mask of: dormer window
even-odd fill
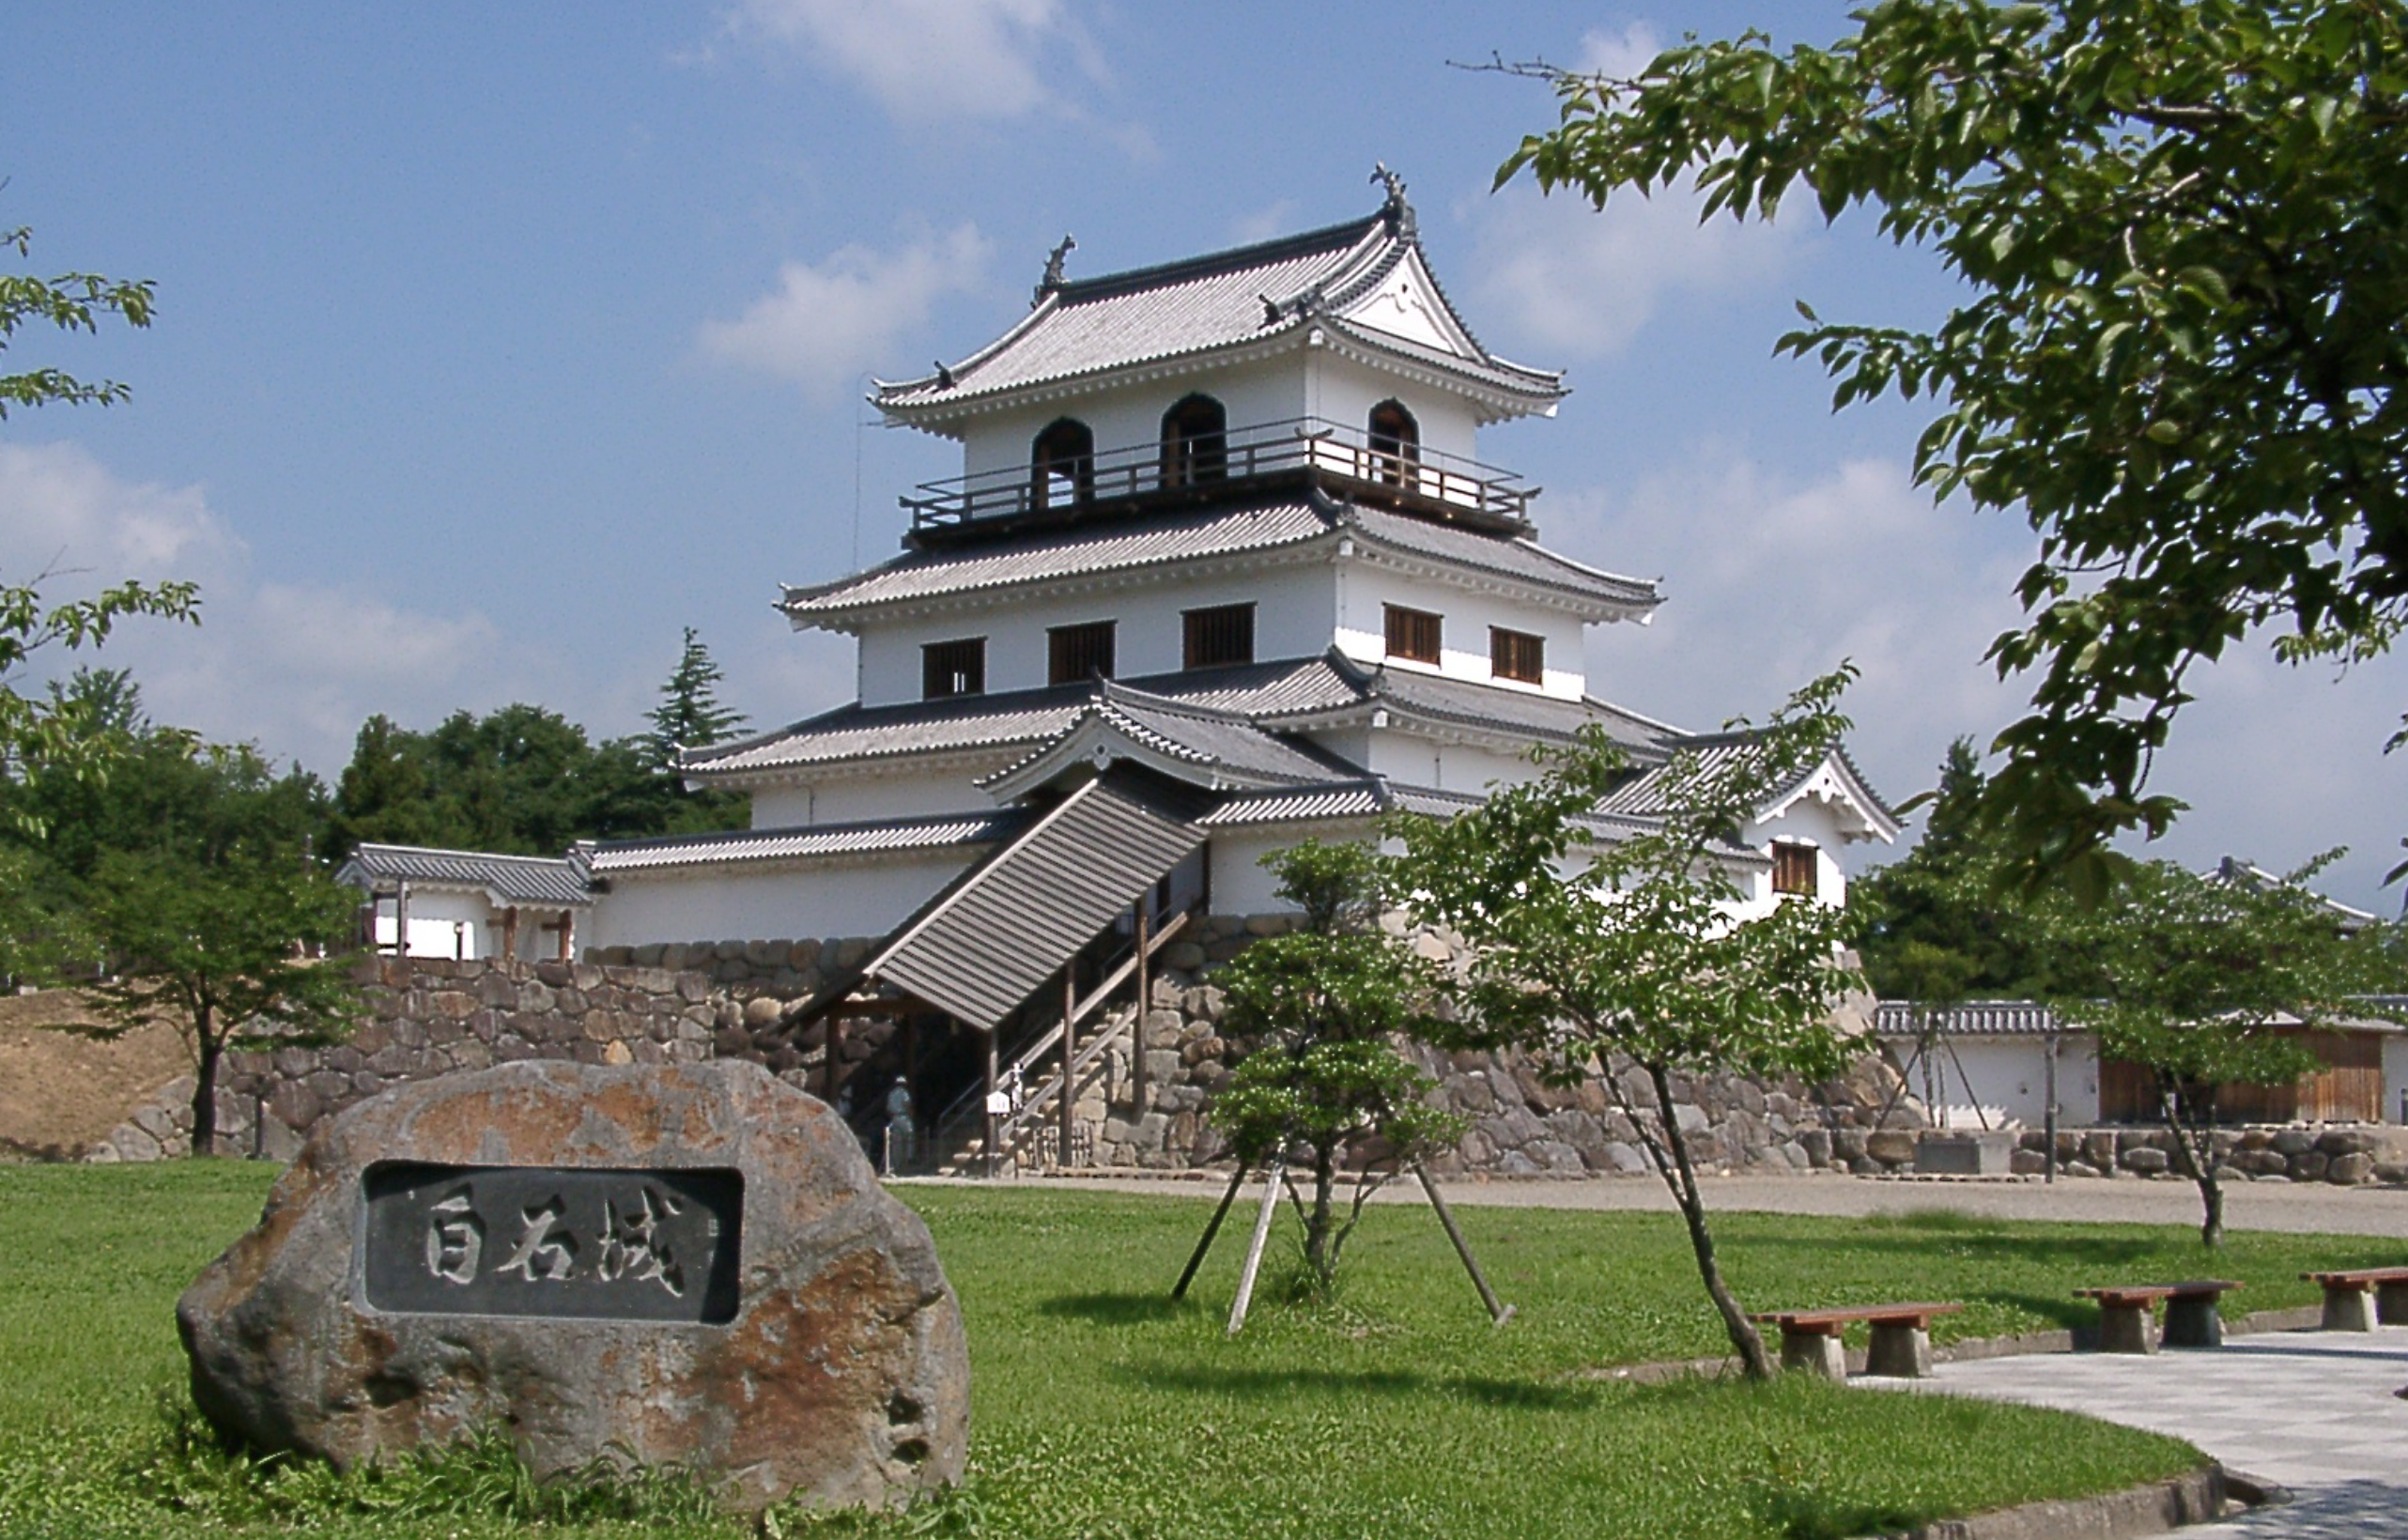
[[[1367,433],[1373,477],[1394,485],[1405,485],[1413,479],[1409,471],[1419,463],[1419,432],[1416,419],[1401,403],[1392,398],[1372,408],[1368,417]]]
[[[1442,637],[1442,617],[1438,614],[1390,604],[1384,606],[1385,650],[1387,656],[1433,665],[1441,663]]]
[[[1772,888],[1777,895],[1813,899],[1817,893],[1818,849],[1813,844],[1801,841],[1781,840],[1772,845],[1773,867]]]
[[[1161,484],[1167,488],[1223,481],[1227,473],[1227,415],[1225,407],[1214,397],[1196,393],[1181,399],[1163,416],[1161,427]]]
[[[1109,620],[1048,629],[1048,681],[1050,685],[1076,684],[1091,678],[1111,678],[1115,670],[1115,623]]]
[[[1067,507],[1092,500],[1095,447],[1092,429],[1077,419],[1062,418],[1050,424],[1033,441],[1031,456],[1031,504],[1038,509]]]
[[[923,644],[923,699],[933,700],[984,694],[985,638],[978,637]]]
[[[1252,663],[1254,659],[1255,604],[1247,603],[1183,611],[1183,669],[1191,670]]]

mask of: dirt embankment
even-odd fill
[[[0,1159],[71,1159],[110,1132],[164,1084],[189,1071],[190,1062],[178,1034],[165,1023],[144,1026],[112,1041],[96,1040],[60,1027],[100,1022],[78,992],[61,990],[0,997]]]

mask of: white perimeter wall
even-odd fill
[[[504,933],[502,913],[491,906],[482,893],[425,890],[413,886],[409,899],[409,956],[472,960],[500,955]],[[543,928],[560,921],[562,911],[541,907],[520,906],[515,956],[527,961],[546,961],[559,956],[559,932]],[[394,899],[389,895],[377,899],[372,938],[379,948],[390,948],[394,942],[395,920]],[[579,948],[588,944],[586,916],[572,915],[572,946]]]
[[[748,871],[715,869],[614,878],[613,890],[601,899],[582,946],[609,947],[702,940],[879,936],[886,934],[969,863],[970,855],[957,852],[947,856],[870,865]]]
[[[1976,1103],[1993,1129],[2005,1125],[2040,1129],[2046,1123],[2046,1040],[2040,1037],[1951,1037],[1935,1043],[1930,1066],[1937,1102],[1932,1113],[1940,1126],[1957,1130],[1979,1130]],[[2094,1044],[2085,1036],[2060,1040],[2057,1094],[2061,1125],[2078,1127],[2097,1120],[2099,1070]],[[1914,1040],[1892,1040],[1891,1043],[1900,1064],[1910,1067],[1908,1092],[1921,1099],[1925,1083],[1924,1066],[1912,1064]]]
[[[1583,624],[1575,616],[1411,576],[1358,559],[1338,563],[1336,643],[1349,656],[1373,667],[1384,663],[1398,672],[1418,671],[1566,699],[1578,699],[1584,693]],[[1441,662],[1435,666],[1387,657],[1384,606],[1392,604],[1442,616]],[[1545,639],[1544,684],[1537,686],[1497,678],[1492,670],[1490,626],[1538,635]]]
[[[2385,1086],[2384,1120],[2393,1122],[2408,1122],[2408,1117],[2402,1117],[2402,1095],[2408,1095],[2408,1035],[2387,1035],[2383,1041],[2383,1068]]]
[[[1124,678],[1179,671],[1183,662],[1183,610],[1247,602],[1256,604],[1255,656],[1259,660],[1318,656],[1327,650],[1334,626],[1333,581],[1329,566],[1313,562],[1254,573],[1227,572],[1211,576],[1162,575],[1135,585],[1034,600],[1020,596],[991,605],[966,606],[942,616],[866,629],[860,639],[860,688],[864,704],[888,704],[921,700],[923,644],[972,637],[986,637],[986,689],[989,695],[1047,685],[1049,628],[1108,620],[1116,622],[1116,674]]]

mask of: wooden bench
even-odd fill
[[[2152,1330],[2152,1307],[2162,1299],[2166,1303],[2163,1341],[2166,1346],[2181,1348],[2215,1348],[2224,1341],[2219,1306],[2221,1293],[2243,1286],[2238,1282],[2223,1280],[2193,1280],[2171,1284],[2076,1288],[2074,1295],[2097,1301],[2101,1307],[2102,1325],[2099,1348],[2101,1351],[2148,1354],[2157,1350],[2158,1339]]]
[[[1869,1375],[1919,1378],[1931,1374],[1929,1322],[1935,1316],[1961,1311],[1960,1303],[1922,1302],[1750,1314],[1754,1322],[1778,1324],[1782,1332],[1781,1359],[1784,1369],[1811,1371],[1841,1382],[1847,1377],[1842,1333],[1845,1326],[1857,1322],[1870,1322],[1872,1332],[1865,1371]]]
[[[2378,1324],[2408,1324],[2408,1266],[2302,1272],[2301,1278],[2319,1284],[2323,1291],[2323,1330],[2369,1332]]]

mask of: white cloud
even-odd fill
[[[1689,728],[1710,728],[1733,714],[1763,715],[1791,687],[1849,657],[1862,673],[1845,706],[1858,724],[1850,745],[1875,785],[1895,801],[1931,786],[1946,745],[1962,734],[1981,747],[2025,708],[2029,686],[1999,681],[1983,657],[1994,637],[2020,623],[2011,588],[2031,557],[2031,536],[2012,519],[1933,505],[1898,463],[1853,460],[1807,484],[1781,480],[1710,440],[1690,446],[1688,462],[1620,494],[1553,494],[1543,533],[1551,545],[1617,571],[1665,576],[1666,600],[1648,627],[1605,626],[1592,633],[1587,654],[1593,692]],[[2408,824],[2408,757],[2379,752],[2408,698],[2408,657],[2388,657],[2336,682],[2330,670],[2287,669],[2253,641],[2193,680],[2199,700],[2177,719],[2172,747],[2157,762],[2151,786],[2192,804],[2167,840],[2145,852],[2201,867],[2230,852],[2283,868],[2339,843],[2354,851],[2322,884],[2342,901],[2394,913],[2400,893],[2379,886]]]
[[[1090,40],[1060,0],[744,0],[728,19],[732,32],[803,49],[834,71],[854,79],[899,120],[970,117],[1008,118],[1062,105],[1065,99],[1051,80],[1058,71],[1057,56],[1066,54],[1072,68],[1092,79],[1104,79],[1105,68]]]
[[[1593,29],[1583,34],[1579,54],[1571,72],[1582,75],[1600,75],[1620,81],[1636,77],[1663,49],[1655,28],[1644,20],[1628,23],[1619,34]]]
[[[754,300],[737,319],[704,321],[698,337],[702,349],[717,359],[795,381],[819,399],[832,401],[847,394],[862,372],[898,357],[904,335],[926,324],[933,302],[943,294],[973,288],[981,279],[992,247],[974,226],[965,223],[947,234],[886,254],[849,244],[817,265],[784,264],[776,290]]]
[[[1620,192],[1600,212],[1574,192],[1546,196],[1520,181],[1482,205],[1474,270],[1484,273],[1476,291],[1487,313],[1497,315],[1520,343],[1553,356],[1598,357],[1621,351],[1671,299],[1706,296],[1767,283],[1784,271],[1803,241],[1794,224],[1736,222],[1724,214],[1700,223],[1701,196],[1688,184],[1659,190],[1651,197]]]
[[[66,597],[126,578],[192,580],[200,584],[203,623],[198,628],[136,620],[120,626],[99,653],[49,654],[37,660],[39,671],[57,678],[80,663],[131,669],[153,718],[194,729],[212,740],[255,742],[280,760],[297,760],[331,778],[347,762],[359,724],[377,711],[421,722],[473,700],[497,705],[518,678],[497,628],[480,614],[440,615],[410,610],[343,587],[255,580],[250,548],[212,509],[200,486],[173,487],[121,479],[77,444],[0,445],[0,578],[18,582],[54,570],[45,596]]]

